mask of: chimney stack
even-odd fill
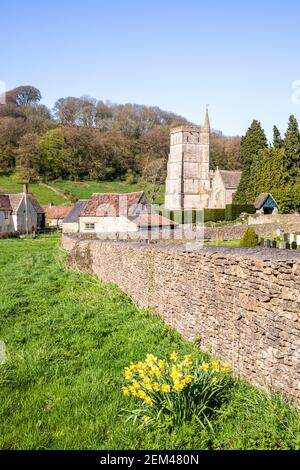
[[[27,194],[28,192],[28,182],[24,182],[26,183],[23,183],[23,193]]]

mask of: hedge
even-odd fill
[[[216,222],[225,221],[225,209],[219,209],[213,208],[215,209],[205,209],[204,212],[204,222]]]
[[[245,204],[229,204],[231,205],[226,205],[225,214],[225,220],[228,221],[233,221],[237,219],[243,212],[250,214],[254,214],[256,211],[254,206],[253,205]]]
[[[194,209],[192,210],[182,210],[168,211],[166,210],[160,211],[160,215],[164,216],[180,224],[185,222],[186,223],[197,223],[195,222],[203,220],[203,211]],[[204,209],[204,222],[214,222],[225,221],[225,209]]]

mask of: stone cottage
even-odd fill
[[[76,232],[91,234],[110,234],[145,233],[151,231],[159,232],[166,229],[173,230],[176,228],[176,224],[172,221],[156,213],[153,207],[146,197],[144,191],[120,194],[112,193],[94,193],[89,201],[79,201],[75,205],[73,209],[63,222],[63,233],[72,233]]]
[[[45,215],[44,210],[33,195],[28,192],[28,185],[24,184],[22,193],[0,193],[0,232],[12,232],[29,233],[43,228],[45,224]]]

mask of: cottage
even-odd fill
[[[72,206],[56,206],[50,205],[44,207],[45,211],[46,222],[47,226],[54,228],[61,229],[63,221],[68,215],[72,209]]]
[[[28,192],[28,185],[24,184],[22,193],[0,193],[0,232],[11,232],[30,233],[43,228],[45,223],[45,214],[43,209],[33,195]]]
[[[274,214],[273,215],[278,213],[278,205],[271,193],[261,193],[256,199],[254,203],[255,208],[257,213],[259,214],[270,215]]]
[[[155,213],[153,208],[143,192],[137,192],[121,194],[109,193],[95,193],[89,201],[78,201],[69,215],[63,222],[63,231],[66,232],[70,231],[74,232],[78,223],[78,231],[82,233],[120,234],[123,233],[136,232],[160,231],[165,229],[174,230],[176,226],[174,222]]]

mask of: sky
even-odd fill
[[[158,0],[0,0],[0,81],[5,82],[7,90],[22,84],[31,84],[41,90],[44,104],[51,108],[59,97],[90,95],[100,100],[116,103],[134,103],[155,106],[181,115],[198,124],[203,122],[206,104],[208,103],[212,127],[228,135],[244,134],[254,118],[259,119],[271,140],[274,123],[284,134],[290,113],[300,118],[300,34],[299,30],[300,0],[246,0],[242,1]]]

